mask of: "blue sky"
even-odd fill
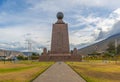
[[[56,17],[56,13],[60,11],[64,13],[64,19],[63,19],[69,26],[69,34],[70,46],[72,50],[75,47],[80,48],[93,43],[99,40],[101,40],[119,32],[120,28],[119,26],[120,24],[119,19],[120,21],[120,0],[115,0],[117,1],[111,0],[0,0],[0,48],[2,49],[15,50],[22,51],[26,51],[27,47],[26,40],[31,40],[32,44],[32,50],[35,51],[41,51],[43,47],[48,47],[46,48],[50,49],[51,38],[52,24],[56,22],[57,21]]]

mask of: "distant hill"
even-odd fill
[[[112,42],[116,43],[115,42],[115,39],[117,39],[117,43],[120,44],[120,33],[118,34],[116,34],[111,36],[106,39],[96,43],[88,46],[81,49],[78,49],[78,53],[82,55],[86,55],[91,53],[95,51],[100,52],[106,51],[107,48],[109,43]]]
[[[40,54],[37,52],[22,52],[24,55],[29,56],[33,54],[33,53]]]
[[[33,52],[22,52],[23,54],[27,56],[32,55]]]

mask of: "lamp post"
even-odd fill
[[[116,58],[115,56],[116,62],[117,64],[117,39],[115,39],[115,54]]]
[[[115,39],[115,55],[117,55],[117,39]]]
[[[3,55],[4,59],[4,65],[5,63],[6,53],[4,49],[4,57]]]
[[[28,60],[30,60],[30,58],[32,47],[32,43],[30,39],[26,40],[27,42],[28,54]]]

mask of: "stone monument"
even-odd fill
[[[51,54],[69,54],[69,42],[68,29],[68,25],[64,22],[62,21],[64,20],[62,20],[64,16],[62,12],[58,12],[57,15],[57,19],[58,19],[56,23],[54,25],[53,23],[52,34],[51,49]]]
[[[77,48],[74,48],[73,50],[73,54],[71,55],[77,55],[78,52]]]
[[[44,48],[43,51],[43,55],[47,55],[47,48]]]
[[[64,16],[62,12],[58,12],[57,15],[57,21],[54,25],[53,23],[52,32],[51,46],[51,50],[47,53],[47,49],[45,47],[43,50],[43,56],[42,54],[39,58],[39,61],[81,61],[81,56],[79,55],[77,55],[77,48],[74,48],[73,53],[73,54],[70,53],[69,44],[69,39],[68,28],[68,24],[67,24],[62,20]]]

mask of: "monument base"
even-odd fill
[[[52,54],[48,55],[42,55],[39,57],[39,61],[81,61],[82,59],[83,58],[79,55],[75,55],[65,54]]]

